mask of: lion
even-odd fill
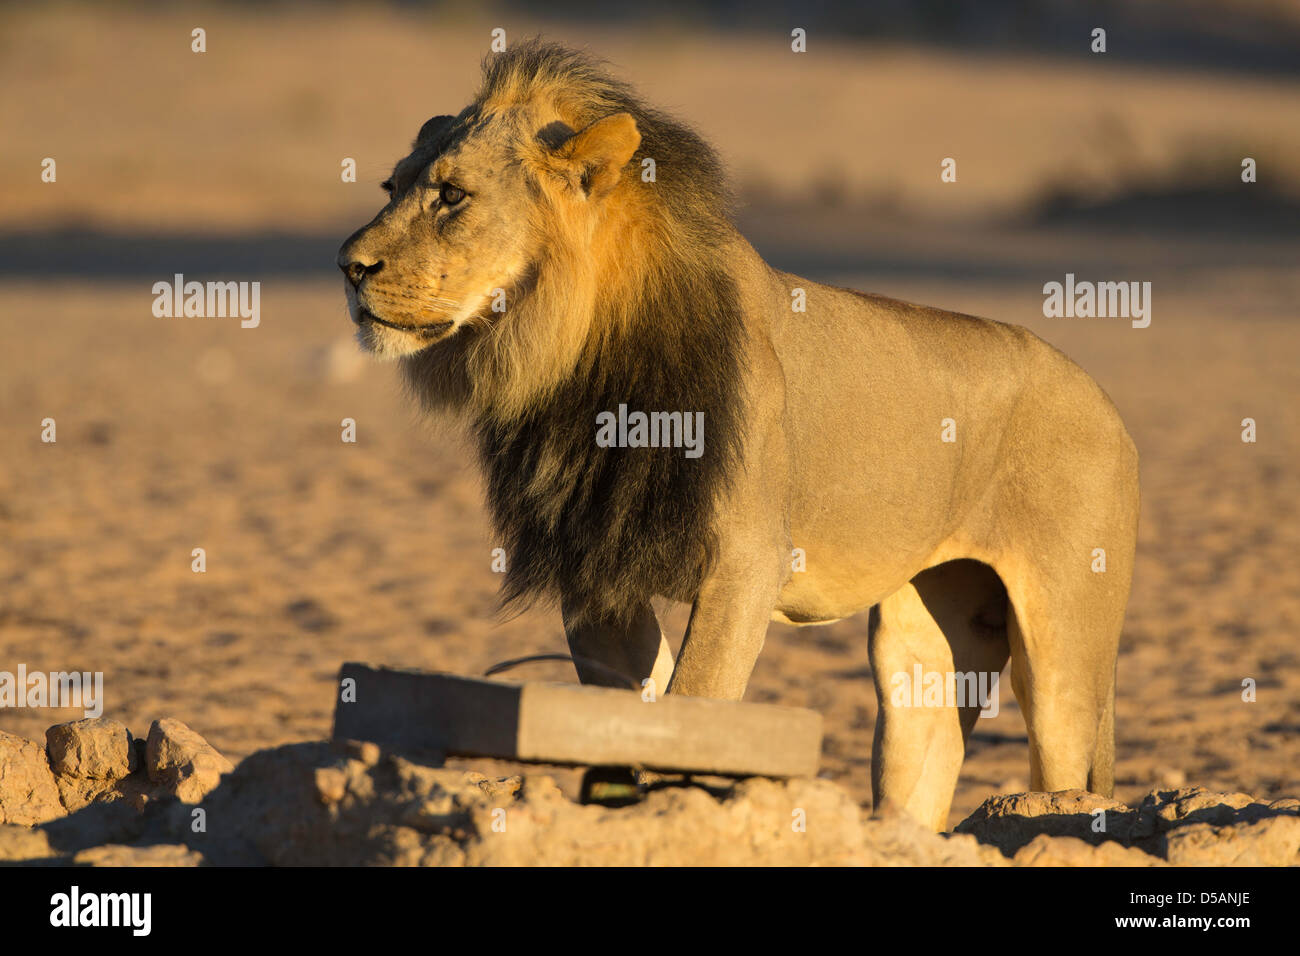
[[[677,694],[741,700],[771,621],[821,625],[869,610],[868,651],[879,703],[871,764],[874,803],[892,802],[934,830],[943,829],[980,702],[945,698],[923,707],[897,688],[913,675],[998,675],[1011,659],[1011,684],[1026,721],[1033,790],[1083,789],[1113,794],[1115,662],[1134,560],[1138,504],[1138,453],[1113,404],[1086,372],[1024,328],[812,282],[768,266],[731,223],[731,195],[718,156],[694,130],[651,107],[588,55],[537,40],[487,58],[478,95],[461,113],[430,118],[384,185],[389,201],[338,253],[349,307],[362,347],[395,360],[422,408],[458,417],[478,447],[490,515],[508,555],[502,605],[557,602],[580,681],[617,686],[619,673]],[[692,605],[688,627],[675,661],[650,602],[656,595]],[[696,453],[683,445],[680,422],[699,423]]]

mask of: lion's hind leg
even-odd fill
[[[1009,651],[1005,628],[1006,593],[993,569],[973,561],[954,561],[923,572],[871,611],[870,655],[879,704],[873,749],[872,774],[874,802],[878,808],[888,800],[936,831],[945,829],[968,738],[983,704],[969,692],[975,685],[987,691],[1007,661]]]
[[[1080,576],[1073,582],[1009,584],[1013,608],[1008,630],[1012,654],[1011,683],[1025,719],[1029,740],[1032,790],[1049,792],[1070,789],[1086,789],[1108,797],[1113,794],[1115,668],[1124,607],[1123,598],[1109,594],[1111,580],[1089,580]]]
[[[1140,499],[1138,454],[1115,409],[1091,378],[1061,357],[1043,356],[1033,385],[1018,405],[1003,446],[1011,452],[984,511],[988,524],[986,546],[1007,588],[1013,611],[1008,629],[1012,658],[1011,681],[1028,730],[1032,789],[1045,792],[1085,788],[1110,797],[1113,785],[1116,661],[1134,565]]]

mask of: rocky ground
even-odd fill
[[[198,734],[176,719],[155,720],[142,740],[115,719],[95,718],[50,727],[44,745],[0,732],[0,862],[118,866],[278,865],[635,865],[1300,866],[1300,798],[1260,801],[1246,794],[1214,792],[1198,787],[1151,791],[1135,807],[1081,791],[1016,794],[990,798],[949,834],[932,834],[894,809],[867,816],[845,788],[826,780],[664,781],[626,807],[572,801],[548,774],[529,772],[505,776],[427,765],[369,744],[299,743],[258,751],[234,767]]]

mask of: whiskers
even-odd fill
[[[365,289],[360,304],[382,320],[402,325],[432,325],[455,320],[463,305],[458,299],[421,290],[409,290],[398,288],[375,287]]]

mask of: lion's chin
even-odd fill
[[[363,308],[356,318],[357,330],[357,339],[362,348],[380,358],[395,359],[414,354],[446,338],[454,329],[455,323],[451,320],[415,327],[401,327],[381,319]]]

